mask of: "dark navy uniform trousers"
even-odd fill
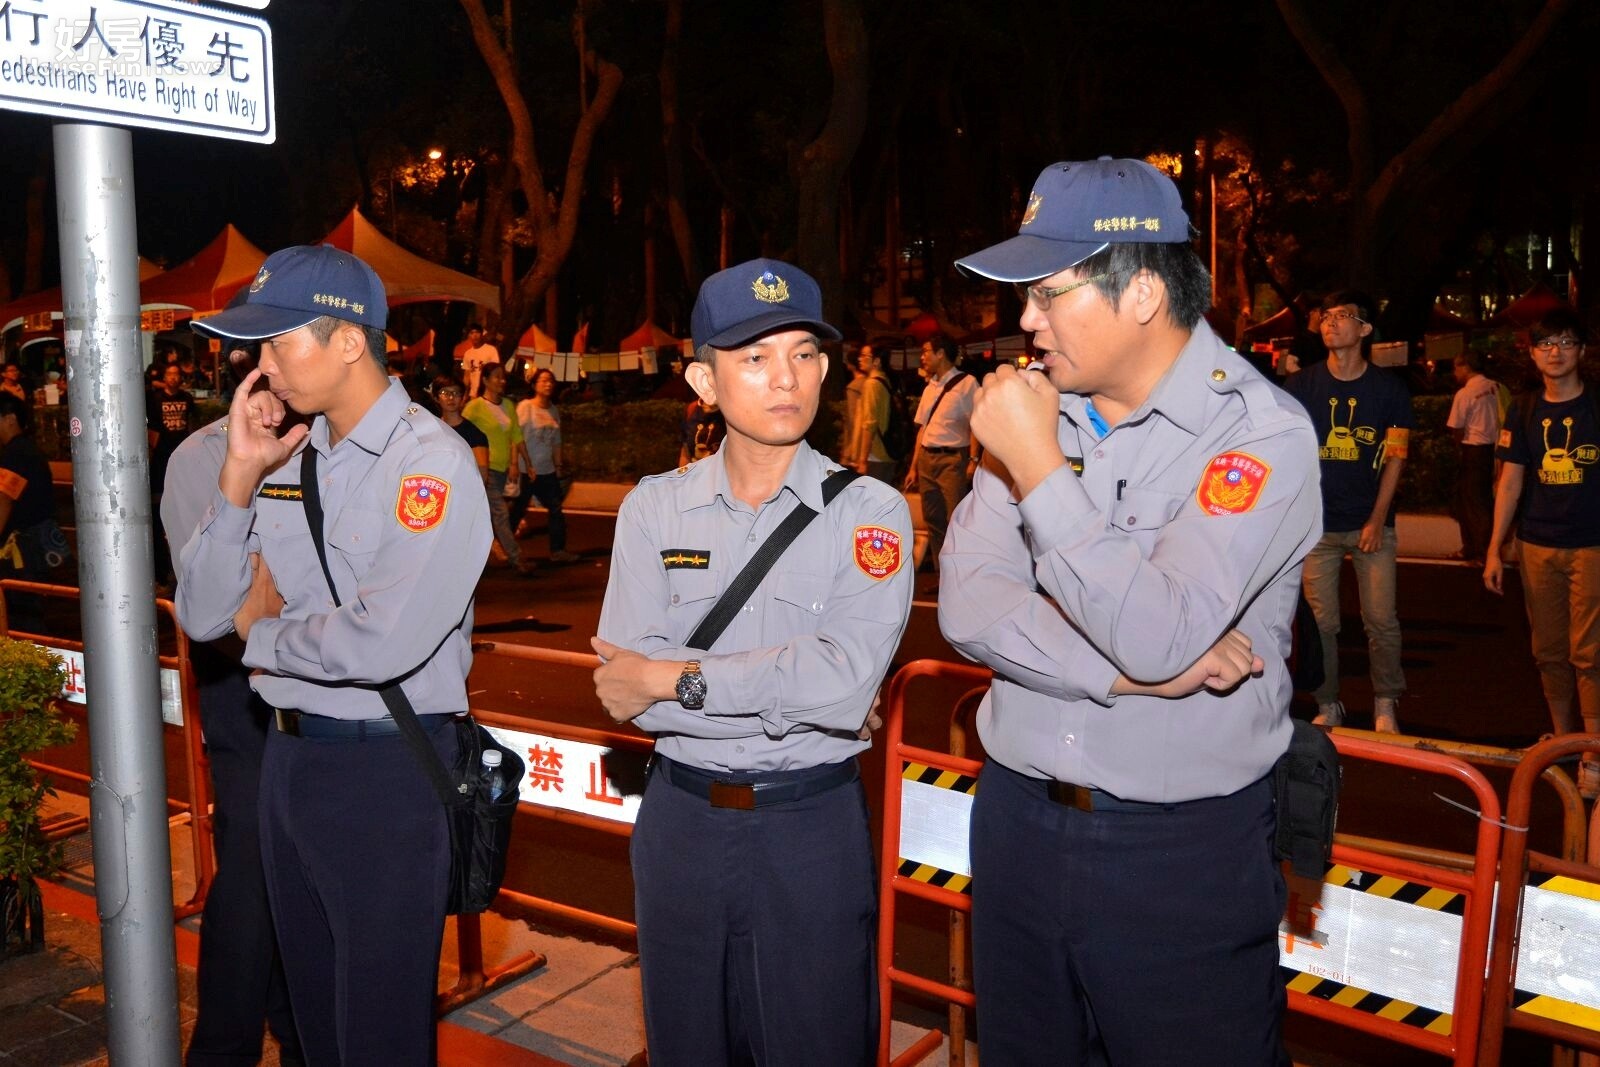
[[[400,735],[330,740],[294,737],[273,729],[268,734],[261,799],[262,849],[274,922],[306,1061],[313,1067],[423,1067],[434,1063],[434,1001],[447,895],[449,844],[444,808],[428,777]],[[456,730],[439,728],[446,716],[421,716],[435,748],[448,768],[456,756]]]
[[[1279,1034],[1286,996],[1278,968],[1277,930],[1285,907],[1285,885],[1272,848],[1275,820],[1270,776],[1229,796],[1170,805],[1132,805],[1097,794],[1096,810],[1087,813],[1051,800],[1047,782],[1018,774],[991,760],[983,768],[972,812],[973,940],[979,1046],[984,1063],[1008,1067],[1108,1064],[1118,1067],[1263,1067],[1289,1064]]]
[[[286,1065],[300,1062],[299,1047],[269,910],[258,828],[258,791],[270,709],[250,690],[248,669],[224,651],[196,641],[191,647],[214,796],[213,831],[217,869],[204,904],[197,974],[198,1014],[185,1061],[191,1067],[257,1064],[261,1060],[264,1019],[281,1046],[280,1057]]]
[[[858,779],[801,799],[745,810],[721,808],[665,780],[657,759],[632,836],[631,847],[649,1057],[652,1067],[817,1067],[865,1067],[873,1062],[879,1016],[875,973],[876,887],[864,791]]]

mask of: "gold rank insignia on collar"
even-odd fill
[[[709,568],[710,556],[709,550],[679,549],[667,549],[660,552],[664,568],[669,569],[698,569],[703,570]]]
[[[1081,477],[1084,470],[1084,462],[1081,457],[1067,456],[1065,458],[1070,468],[1077,475]]]
[[[302,488],[298,485],[274,484],[265,484],[260,487],[257,495],[263,498],[296,501],[303,500]]]

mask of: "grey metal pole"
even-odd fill
[[[127,129],[85,124],[56,124],[54,141],[77,540],[89,727],[93,853],[104,970],[109,1061],[120,1065],[173,1065],[180,1061],[172,885],[153,587],[152,524],[143,376],[139,364],[139,288],[131,135]]]

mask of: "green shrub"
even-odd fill
[[[1412,400],[1415,425],[1411,433],[1409,453],[1397,495],[1399,511],[1448,513],[1452,502],[1458,465],[1456,445],[1446,423],[1452,399],[1450,395],[1417,395]]]
[[[62,845],[47,843],[40,827],[40,806],[55,791],[26,760],[31,753],[70,742],[76,733],[76,725],[57,714],[56,703],[66,679],[60,657],[34,644],[0,636],[0,883],[10,882],[15,890],[7,901],[9,907],[29,907],[37,897],[36,879],[55,873],[62,863]],[[5,915],[5,928],[9,930],[16,917]]]

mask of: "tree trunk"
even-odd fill
[[[1403,244],[1386,242],[1381,237],[1391,232],[1390,221],[1403,216],[1433,184],[1449,176],[1448,156],[1480,142],[1495,124],[1490,118],[1497,102],[1504,99],[1569,6],[1572,0],[1547,0],[1525,34],[1513,44],[1493,70],[1457,96],[1407,145],[1376,170],[1370,106],[1366,92],[1340,58],[1337,49],[1316,30],[1297,0],[1275,0],[1285,22],[1344,108],[1348,129],[1347,145],[1350,163],[1345,271],[1349,283],[1369,288],[1376,281],[1379,261],[1385,264],[1385,273],[1414,274],[1419,266]]]
[[[684,137],[678,118],[678,76],[683,0],[667,0],[666,30],[659,76],[663,146],[667,195],[666,206],[668,227],[673,237],[685,285],[689,291],[696,291],[701,280],[688,212],[684,159]]]
[[[838,209],[840,185],[865,131],[868,104],[867,41],[859,0],[823,0],[824,37],[833,79],[828,117],[818,136],[799,153],[795,168],[798,191],[797,257],[800,266],[816,278],[822,291],[825,314],[830,322],[837,322],[843,307],[843,289],[838,254]]]
[[[506,302],[518,330],[526,327],[531,310],[557,276],[571,250],[576,231],[586,172],[596,133],[604,123],[620,90],[622,74],[619,68],[590,49],[582,36],[581,13],[577,21],[580,43],[580,64],[585,72],[592,69],[598,77],[593,99],[580,100],[581,112],[571,145],[559,201],[547,191],[537,150],[531,113],[517,81],[513,64],[487,16],[481,0],[459,0],[471,23],[473,38],[507,108],[512,126],[511,160],[527,204],[536,247],[535,264],[521,277]]]

